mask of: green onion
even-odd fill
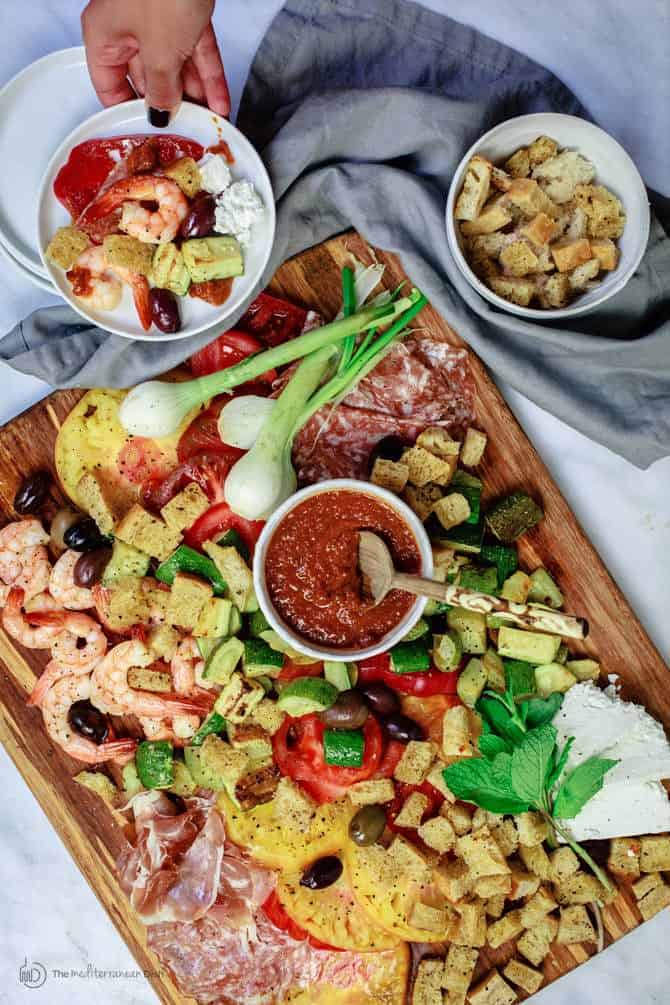
[[[354,272],[348,267],[344,267],[342,271],[343,313],[343,317],[350,317],[356,312],[356,300],[354,282]],[[344,340],[342,350],[339,366],[339,372],[345,370],[351,358],[355,345],[356,335],[350,335]]]

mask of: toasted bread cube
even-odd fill
[[[592,254],[597,258],[600,264],[600,269],[606,271],[611,271],[617,268],[618,260],[618,249],[612,240],[608,238],[592,238],[590,242]]]
[[[122,515],[118,505],[95,472],[86,472],[77,483],[77,497],[80,504],[95,521],[102,534],[111,535],[116,524]]]
[[[177,531],[181,531],[190,528],[201,515],[210,507],[211,503],[198,484],[191,482],[181,491],[174,496],[161,510],[161,515],[166,524]]]
[[[479,249],[474,249],[468,259],[468,263],[476,276],[480,279],[485,282],[493,278],[497,278],[502,274],[499,266],[495,260],[484,253]]]
[[[248,599],[253,593],[253,579],[251,571],[237,549],[233,546],[222,547],[213,541],[207,541],[202,545],[203,550],[212,560],[226,582],[227,588],[226,594],[240,610],[244,610]]]
[[[545,308],[560,309],[568,305],[574,293],[569,277],[566,273],[556,273],[548,278],[540,292],[540,301]]]
[[[506,274],[518,277],[522,277],[536,271],[539,260],[537,255],[525,241],[517,240],[507,245],[501,252],[499,259],[504,268]]]
[[[525,812],[515,817],[515,820],[519,835],[520,844],[527,847],[531,847],[542,844],[548,836],[548,825],[539,813],[531,812]]]
[[[82,254],[89,246],[91,242],[87,234],[80,230],[75,226],[66,226],[58,229],[54,235],[45,252],[47,258],[63,269],[71,269]]]
[[[532,897],[539,889],[541,881],[539,877],[520,868],[519,866],[512,864],[511,883],[510,899],[515,900]]]
[[[446,932],[451,917],[445,908],[436,908],[418,901],[413,906],[410,912],[409,919],[409,923],[416,927],[427,931],[436,932]]]
[[[126,543],[161,561],[167,559],[180,543],[182,538],[181,533],[170,527],[150,514],[136,503],[131,508],[117,525],[115,529],[115,536]]]
[[[492,167],[491,163],[479,156],[475,156],[470,161],[467,167],[463,186],[455,205],[454,216],[456,220],[471,221],[478,217],[489,195]]]
[[[526,846],[521,843],[519,849],[519,854],[526,868],[533,874],[538,877],[543,881],[550,882],[553,880],[553,872],[550,859],[545,849],[542,844],[538,844],[531,847]]]
[[[556,205],[542,190],[536,180],[527,178],[519,178],[514,180],[504,198],[510,201],[521,210],[525,216],[532,217],[542,212],[553,219],[558,218],[560,211]]]
[[[442,725],[442,752],[448,758],[473,756],[474,752],[472,741],[472,734],[469,714],[465,706],[458,705],[446,710],[443,716]]]
[[[177,573],[173,582],[170,593],[170,597],[166,613],[166,621],[168,625],[189,629],[193,629],[197,623],[199,615],[208,600],[212,598],[213,592],[211,585],[196,577],[185,573]]]
[[[556,222],[549,217],[546,213],[540,212],[533,217],[520,231],[521,235],[536,245],[541,245],[545,244],[555,236],[558,228]]]
[[[581,872],[578,872],[555,885],[556,899],[561,906],[587,904],[593,901],[604,901],[608,898],[602,885],[595,876]]]
[[[467,467],[475,467],[480,463],[484,454],[488,440],[487,435],[473,427],[469,427],[466,432],[461,451],[461,463]]]
[[[245,750],[254,766],[266,763],[272,759],[272,745],[269,734],[257,723],[248,721],[237,725],[230,724],[228,728],[229,741],[233,748]]]
[[[411,784],[422,784],[435,760],[435,751],[432,743],[424,741],[410,741],[405,747],[403,754],[394,771],[394,779]]]
[[[499,814],[495,814],[480,807],[477,807],[472,818],[472,823],[471,830],[476,831],[486,826],[490,829],[498,825],[503,818]]]
[[[412,992],[412,1005],[443,1005],[441,987],[444,966],[442,960],[428,960],[424,959],[418,964]]]
[[[592,280],[596,278],[600,270],[599,261],[595,256],[577,267],[569,273],[569,281],[573,290],[578,291],[582,291],[586,290]]]
[[[511,875],[511,870],[505,858],[492,836],[488,827],[483,827],[477,831],[460,837],[457,843],[457,853],[466,863],[470,869],[474,880],[484,876],[505,875]]]
[[[163,173],[168,177],[174,180],[188,198],[192,198],[200,192],[202,188],[202,181],[199,168],[195,160],[189,156],[185,156],[174,161],[163,169]]]
[[[487,284],[492,291],[502,298],[522,307],[528,307],[536,292],[536,286],[534,281],[522,278],[508,277],[501,276],[490,279]]]
[[[440,813],[448,819],[452,825],[456,834],[460,837],[470,832],[472,825],[472,814],[470,809],[465,805],[461,803],[456,803],[452,805],[444,804],[441,808]]]
[[[422,818],[429,804],[429,800],[427,796],[422,793],[416,792],[412,792],[405,801],[401,809],[394,822],[397,827],[406,828],[412,828],[416,829],[420,826]]]
[[[468,994],[470,1005],[513,1005],[518,1001],[518,997],[511,987],[505,981],[498,971],[494,969]]]
[[[408,480],[411,484],[420,487],[433,483],[444,486],[449,484],[457,465],[457,457],[444,458],[439,457],[420,446],[415,446],[404,451],[400,461],[409,468]]]
[[[507,578],[503,584],[500,593],[501,597],[512,602],[525,604],[532,586],[532,581],[528,575],[520,570],[518,570]]]
[[[381,779],[379,780],[361,781],[350,786],[348,792],[348,796],[351,802],[356,806],[373,805],[379,803],[391,802],[395,796],[395,790],[391,779]]]
[[[576,240],[563,239],[555,242],[551,246],[551,253],[558,270],[563,273],[571,271],[581,264],[590,260],[592,256],[589,240],[585,238]]]
[[[429,819],[418,828],[418,835],[426,845],[442,854],[453,850],[456,842],[456,835],[453,827],[449,820],[441,816]],[[395,823],[398,824],[397,817]]]
[[[150,631],[147,643],[148,646],[156,658],[171,662],[181,639],[180,633],[170,626],[165,624],[160,624],[153,627]]]
[[[309,830],[317,809],[317,805],[302,789],[297,786],[288,777],[282,776],[277,787],[273,802],[273,815],[277,820],[281,821],[282,827],[289,831],[304,833]]]
[[[421,882],[429,881],[431,873],[427,858],[423,852],[401,835],[396,835],[388,849],[387,853],[393,865],[397,870],[399,875],[405,874],[409,880]]]
[[[521,910],[521,918],[522,924],[525,929],[532,928],[537,924],[542,921],[545,916],[553,912],[558,906],[552,895],[547,888],[541,887],[527,902]]]
[[[616,838],[611,840],[607,866],[608,871],[614,875],[626,879],[634,879],[640,876],[640,861],[641,843],[639,838]]]
[[[143,587],[142,578],[129,576],[117,578],[112,589],[107,615],[107,619],[112,630],[119,631],[139,623],[144,623],[148,620],[149,614],[148,599]]]
[[[591,942],[596,941],[597,935],[584,905],[574,905],[561,908],[559,928],[556,940],[559,944],[566,945],[579,944],[583,942]]]
[[[670,871],[670,837],[659,835],[641,837],[640,842],[640,868],[642,873],[651,873],[661,871]]]
[[[454,860],[447,862],[440,862],[434,869],[433,878],[437,887],[451,903],[456,904],[470,891],[472,883],[469,871],[465,863],[459,860]]]
[[[508,193],[503,196],[497,196],[486,204],[477,218],[460,224],[461,234],[465,237],[472,237],[485,234],[490,234],[503,228],[512,221],[513,217],[507,204],[502,202],[502,199],[507,197]]]
[[[491,173],[491,185],[500,191],[505,192],[508,190],[512,182],[512,178],[506,171],[499,167],[493,165]]]
[[[537,966],[541,965],[557,935],[559,924],[557,919],[550,915],[532,930],[527,930],[517,941],[517,950],[531,963]]]
[[[619,238],[624,230],[626,219],[622,204],[619,199],[603,186],[587,184],[578,184],[575,190],[575,202],[585,210],[588,220],[587,231],[590,237],[601,238]]]
[[[504,856],[508,858],[517,851],[519,843],[518,832],[515,824],[512,819],[505,819],[490,828],[493,837]]]
[[[670,905],[670,887],[664,884],[657,887],[649,893],[638,902],[638,907],[644,920],[648,920]]]
[[[499,920],[489,925],[487,937],[488,943],[495,950],[505,943],[516,938],[523,932],[524,928],[521,918],[521,910],[511,910]]]
[[[564,204],[573,199],[577,185],[592,181],[595,173],[595,169],[592,163],[573,150],[564,150],[559,154],[546,160],[532,170],[532,177],[538,180],[546,194],[557,204]]]
[[[470,902],[462,902],[457,905],[459,916],[456,928],[451,937],[451,941],[457,945],[480,948],[486,944],[487,938],[487,925],[483,901],[478,900]]]
[[[461,448],[460,442],[452,439],[444,428],[437,426],[425,428],[418,436],[415,445],[423,448],[436,456],[446,460],[454,457],[458,458]]]
[[[430,483],[419,488],[408,484],[403,493],[403,497],[410,507],[417,515],[421,521],[425,521],[431,513],[434,503],[444,496],[443,489],[438,485]]]
[[[401,462],[396,462],[379,457],[376,460],[370,478],[371,482],[392,492],[399,494],[405,489],[409,478],[409,466]]]
[[[461,494],[457,492],[453,492],[437,501],[433,507],[433,511],[444,528],[448,530],[464,522],[470,516],[471,510],[468,500]]]
[[[575,240],[587,237],[587,231],[588,219],[584,210],[578,206],[574,206],[572,202],[566,205],[573,206],[568,224],[564,232],[564,236],[568,239]]]
[[[128,270],[146,276],[151,276],[155,245],[141,242],[137,238],[123,234],[112,234],[106,236],[103,241],[103,246],[106,259],[110,266]]]
[[[567,846],[563,846],[553,851],[550,857],[554,882],[559,883],[573,875],[579,871],[580,865],[579,861],[572,849]]]
[[[445,800],[447,805],[455,803],[456,799],[444,780],[443,773],[445,765],[442,761],[437,761],[429,773],[426,780],[441,793]]]
[[[530,161],[529,150],[526,148],[520,148],[514,154],[509,157],[505,163],[505,169],[513,179],[527,177],[530,172]]]
[[[506,897],[510,894],[512,886],[511,876],[507,875],[499,875],[495,876],[488,876],[482,877],[476,880],[473,887],[473,891],[475,895],[486,900],[500,896]]]
[[[268,734],[273,735],[279,730],[286,716],[284,712],[279,708],[276,702],[264,697],[255,708],[252,713],[253,721],[262,727]]]
[[[503,895],[496,895],[498,896],[488,898],[486,902],[486,906],[485,908],[487,916],[497,919],[501,918],[502,914],[503,914],[507,897]]]
[[[511,959],[503,971],[504,976],[512,983],[519,987],[528,994],[531,995],[538,991],[544,981],[544,976],[543,974],[515,959]]]
[[[659,872],[654,874],[648,874],[632,884],[632,890],[637,900],[641,899],[658,886],[662,884],[663,880]]]
[[[458,945],[451,943],[443,969],[442,987],[455,994],[463,994],[468,990],[478,959],[478,950],[474,948]]]
[[[558,149],[558,143],[553,139],[545,135],[541,135],[528,147],[528,153],[530,164],[533,167],[556,156]]]
[[[473,256],[477,257],[486,256],[492,258],[497,258],[505,245],[505,235],[499,232],[492,232],[494,233],[479,235],[469,240],[468,244]]]

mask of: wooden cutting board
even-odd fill
[[[556,577],[566,597],[566,607],[588,617],[592,633],[579,650],[600,659],[605,672],[621,675],[624,697],[642,702],[668,729],[670,725],[670,696],[668,669],[580,527],[550,475],[504,401],[482,363],[473,355],[471,362],[477,392],[476,425],[488,433],[489,441],[482,473],[488,498],[523,487],[541,501],[546,515],[541,525],[522,539],[520,553],[522,566],[534,568],[543,563]],[[161,1002],[172,1005],[186,1001],[147,948],[144,928],[134,917],[116,879],[114,864],[124,845],[123,818],[107,809],[103,802],[71,780],[81,767],[53,747],[44,732],[39,711],[26,707],[26,697],[47,660],[44,653],[19,649],[0,629],[0,739],[143,970],[153,973],[152,983]],[[16,517],[11,504],[22,477],[39,468],[53,469],[53,448],[58,427],[84,392],[72,389],[54,394],[0,429],[0,525]],[[340,270],[352,251],[360,260],[371,260],[369,249],[356,235],[344,235],[306,252],[282,266],[271,285],[274,291],[332,318],[341,306]],[[642,922],[631,891],[625,888],[603,914],[608,945]],[[543,965],[548,983],[587,960],[590,953],[579,947],[557,947]],[[423,311],[419,321],[431,332],[458,347],[464,344],[431,307]],[[378,252],[377,259],[386,265],[385,285],[393,289],[406,277],[395,257]],[[479,971],[506,960],[505,950],[482,954]]]

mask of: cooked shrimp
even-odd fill
[[[108,647],[108,641],[101,627],[93,618],[81,613],[65,613],[52,616],[61,619],[62,629],[60,633],[54,640],[51,647],[52,657],[61,665],[71,668],[70,673],[86,670],[91,671],[104,656]],[[46,617],[50,616],[47,611]]]
[[[23,611],[24,597],[24,590],[12,586],[2,613],[2,623],[5,630],[8,634],[26,648],[35,649],[49,649],[53,641],[62,630],[62,626],[51,624],[38,624],[34,627],[31,623],[31,614]],[[39,618],[39,611],[34,615]]]
[[[189,696],[195,694],[204,666],[204,661],[201,656],[195,638],[188,636],[180,642],[170,664],[172,678],[175,691],[179,694]]]
[[[0,530],[0,579],[5,587],[15,586],[23,590],[26,598],[30,599],[45,590],[48,585],[51,567],[45,546],[49,540],[49,536],[37,519],[26,519],[8,524]],[[0,603],[5,604],[9,590],[1,589],[0,594]]]
[[[119,229],[144,243],[159,244],[170,242],[177,234],[180,225],[188,213],[189,203],[176,182],[164,177],[153,175],[138,175],[114,183],[101,194],[87,210],[87,215],[97,218],[107,215],[122,205],[122,212]],[[146,209],[140,202],[157,202],[157,209]]]
[[[90,699],[91,686],[89,677],[69,675],[58,681],[47,691],[42,704],[42,715],[47,732],[53,742],[75,759],[90,764],[98,764],[108,760],[117,760],[124,761],[134,754],[137,744],[136,740],[128,739],[109,741],[99,745],[75,732],[70,725],[69,718],[70,709],[75,702]]]
[[[143,729],[146,738],[153,741],[158,740],[166,740],[171,742],[176,746],[185,746],[197,731],[201,722],[201,717],[196,715],[190,716],[174,716],[172,720],[147,717],[140,717],[139,722]]]
[[[46,666],[36,683],[26,703],[31,706],[37,706],[41,705],[48,690],[59,680],[64,677],[73,675],[77,672],[65,666],[62,666],[52,659]],[[83,671],[85,674],[89,671]]]
[[[114,708],[120,708],[126,713],[133,713],[139,716],[155,718],[170,718],[174,715],[198,713],[202,712],[202,702],[173,695],[160,694],[134,689],[128,684],[128,671],[136,667],[145,667],[154,662],[154,657],[142,643],[135,640],[120,643],[110,650],[95,668],[92,676],[98,696],[104,705]]]
[[[121,300],[123,282],[131,287],[137,313],[143,328],[147,331],[151,326],[150,288],[146,276],[120,267],[110,265],[103,247],[99,245],[93,245],[84,251],[77,261],[74,268],[66,274],[71,283],[74,295],[95,310],[110,311],[118,307]]]
[[[74,570],[81,553],[73,550],[68,550],[63,553],[52,568],[49,584],[49,591],[56,601],[66,609],[76,611],[89,609],[94,607],[94,598],[90,589],[77,586],[74,581]]]

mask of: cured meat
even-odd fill
[[[430,336],[417,334],[397,343],[374,370],[370,372],[336,408],[325,406],[300,431],[294,443],[293,460],[300,484],[308,484],[331,478],[367,478],[370,454],[378,442],[388,436],[396,436],[411,444],[423,429],[432,425],[441,426],[454,435],[462,435],[474,417],[474,386],[468,364],[468,353]]]

